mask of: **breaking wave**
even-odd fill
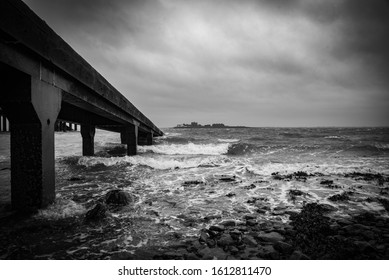
[[[58,199],[54,204],[49,206],[47,209],[39,210],[38,215],[37,213],[36,217],[54,220],[62,219],[70,217],[72,217],[84,214],[86,210],[83,205],[78,204],[72,200]]]
[[[227,143],[231,143],[238,142],[241,140],[239,139],[218,139],[218,142]]]
[[[182,168],[207,167],[211,167],[218,166],[220,160],[216,158],[212,157],[208,158],[197,158],[199,157],[191,158],[168,158],[161,156],[147,157],[136,155],[138,156],[111,157],[112,158],[98,157],[81,157],[78,162],[78,164],[88,167],[99,165],[109,166],[120,165],[146,166],[154,169],[163,170]]]
[[[227,154],[229,147],[229,143],[213,144],[199,144],[189,143],[184,145],[172,144],[168,144],[149,146],[139,146],[139,152],[141,153],[152,152],[157,154],[176,155],[218,155]]]

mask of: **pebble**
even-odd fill
[[[262,241],[268,242],[275,243],[279,241],[283,241],[285,239],[282,235],[278,233],[273,231],[274,232],[265,233],[261,233],[257,235],[257,238]]]
[[[247,220],[246,222],[247,226],[254,226],[258,224],[259,223],[255,220]]]
[[[232,220],[227,220],[222,222],[221,221],[221,225],[222,225],[226,227],[232,227],[236,226],[236,221]]]
[[[238,247],[237,249],[235,246],[231,246],[229,249],[230,253],[233,255],[235,255],[239,253]]]
[[[229,234],[224,234],[217,242],[217,244],[218,246],[223,248],[227,246],[229,246],[235,243],[235,242]]]
[[[208,239],[206,242],[206,244],[210,247],[215,247],[216,245],[216,241],[213,239]]]
[[[282,241],[278,241],[274,246],[275,249],[281,253],[286,254],[292,253],[293,251],[293,246],[288,243]]]
[[[220,232],[225,230],[225,226],[223,225],[213,225],[209,227],[210,232],[211,231],[215,231]]]
[[[257,256],[262,257],[266,259],[279,259],[279,254],[274,248],[272,245],[267,245],[262,247],[261,247]]]
[[[289,260],[309,260],[310,258],[306,255],[304,254],[300,251],[294,251],[289,258]]]
[[[208,234],[204,231],[201,231],[199,239],[199,242],[205,243],[210,238]]]
[[[249,235],[245,235],[242,239],[242,241],[250,247],[256,247],[258,244],[254,237],[253,237]]]

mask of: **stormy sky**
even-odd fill
[[[115,87],[159,127],[169,127],[185,122],[197,121],[203,124],[221,122],[231,125],[262,126],[389,126],[389,0],[383,0],[238,0],[110,0],[24,0],[28,5]]]

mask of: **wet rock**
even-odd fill
[[[88,222],[92,222],[99,221],[105,218],[107,209],[105,205],[99,202],[95,205],[95,207],[88,211],[85,216],[85,221]]]
[[[177,252],[167,252],[163,254],[161,255],[163,256],[161,256],[163,260],[182,260],[184,259],[183,255]]]
[[[278,251],[283,254],[288,254],[292,253],[294,248],[293,247],[291,244],[281,241],[278,241],[274,246],[274,248]]]
[[[264,214],[268,211],[267,210],[262,208],[258,208],[257,210],[256,208],[256,212],[259,214]]]
[[[363,231],[361,232],[361,236],[365,238],[364,239],[368,241],[373,240],[375,240],[376,236],[374,232],[370,230],[366,230],[368,231]]]
[[[111,255],[110,259],[113,260],[130,260],[134,259],[134,254],[133,254],[129,252],[123,251],[125,252],[117,252]]]
[[[256,216],[251,214],[246,214],[246,216],[245,214],[243,218],[246,220],[251,220],[256,219]]]
[[[256,185],[252,184],[248,186],[244,186],[243,188],[247,190],[253,189],[256,188]]]
[[[323,212],[329,212],[336,211],[337,209],[337,208],[331,205],[327,204],[320,204],[320,206]]]
[[[257,225],[259,223],[255,220],[251,219],[252,220],[247,220],[246,223],[246,225],[252,227]]]
[[[337,220],[337,223],[342,226],[345,226],[353,224],[353,222],[347,219],[341,219]]]
[[[349,192],[342,192],[344,193],[334,195],[327,198],[331,201],[348,201],[350,199],[349,194]]]
[[[249,199],[245,202],[248,204],[255,204],[259,199],[260,201],[260,199],[256,197],[253,197]]]
[[[220,232],[225,230],[225,227],[222,225],[213,225],[209,227],[209,230],[212,231]]]
[[[186,254],[185,257],[186,260],[200,260],[200,258],[194,253],[188,253],[190,254]]]
[[[226,175],[222,175],[222,177],[218,179],[221,181],[226,182],[232,182],[236,180],[236,176],[235,175],[231,176]]]
[[[306,193],[296,189],[292,189],[290,190],[289,191],[289,196],[299,196],[306,195]]]
[[[190,180],[188,181],[183,182],[182,186],[183,185],[184,186],[197,185],[205,183],[199,180]]]
[[[241,240],[242,236],[242,232],[236,229],[232,230],[234,231],[230,231],[230,235],[234,240],[239,241]]]
[[[231,246],[229,249],[230,253],[233,255],[235,255],[239,253],[239,249],[234,246]]]
[[[222,232],[218,231],[216,231],[208,230],[208,234],[209,234],[211,238],[216,238],[222,234]]]
[[[211,248],[216,246],[216,241],[213,239],[208,239],[206,242],[206,245],[207,243],[208,247],[212,247]]]
[[[232,227],[236,226],[236,221],[232,220],[227,220],[220,223],[220,224],[224,226],[225,227]]]
[[[333,180],[323,180],[319,183],[322,185],[329,185],[333,184]]]
[[[85,177],[79,176],[73,176],[75,177],[71,177],[67,180],[70,181],[80,181],[85,180]]]
[[[310,258],[306,255],[304,254],[300,251],[297,250],[293,252],[289,258],[291,260],[309,260]]]
[[[201,243],[206,243],[207,241],[210,237],[208,233],[203,230],[202,230],[200,234],[199,241]]]
[[[215,259],[222,260],[226,259],[227,255],[222,249],[218,248],[203,248],[196,254],[202,257],[201,258],[201,259],[210,260]]]
[[[279,254],[274,248],[272,245],[268,245],[264,246],[263,245],[260,249],[259,247],[259,254],[258,252],[257,256],[265,259],[272,259],[274,260],[279,259]]]
[[[388,199],[380,198],[378,199],[381,204],[383,205],[387,212],[388,211],[389,213],[389,201]]]
[[[243,236],[242,240],[244,243],[250,247],[256,247],[258,244],[254,237],[253,237],[249,235],[244,235],[246,236]]]
[[[354,243],[359,251],[362,253],[370,255],[371,254],[375,252],[376,250],[369,242],[365,241],[355,241]]]
[[[209,216],[205,216],[204,219],[206,221],[212,220],[215,219],[219,219],[223,216],[219,215],[207,215]]]
[[[219,240],[218,239],[217,244],[218,246],[223,248],[227,246],[233,245],[235,242],[229,234],[223,234]]]
[[[153,216],[159,217],[159,213],[157,211],[153,210],[148,210],[147,209],[146,214]]]
[[[122,190],[116,189],[114,190],[110,190],[105,196],[105,202],[109,205],[119,205],[124,206],[134,202],[134,200],[129,193],[126,192]]]
[[[242,232],[247,232],[249,228],[244,224],[243,223],[239,223],[237,226],[237,229],[241,231]]]
[[[261,241],[275,243],[279,241],[283,241],[285,239],[282,235],[277,232],[273,232],[275,231],[267,233],[261,233],[257,235],[257,239]]]

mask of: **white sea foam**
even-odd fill
[[[374,146],[379,149],[389,149],[389,144],[385,143],[376,143]]]
[[[55,220],[80,215],[86,212],[86,209],[81,205],[71,200],[58,199],[54,204],[43,210],[39,210],[38,214],[35,216],[38,217],[48,219],[53,219]]]
[[[283,175],[301,171],[308,173],[322,173],[327,175],[331,174],[335,175],[336,174],[340,175],[346,173],[354,172],[371,173],[371,167],[365,160],[367,164],[355,162],[351,163],[351,161],[347,166],[343,163],[330,163],[332,164],[324,163],[318,164],[296,163],[271,163],[265,164],[258,166],[252,166],[248,168],[252,173],[259,175],[270,175],[274,172],[278,172]],[[374,171],[384,173],[388,171],[383,167],[381,169],[377,169]]]
[[[170,132],[165,132],[163,136],[157,138],[160,139],[164,139],[172,137],[176,137],[182,135],[181,133],[176,132],[172,132],[168,133]]]
[[[238,142],[241,140],[239,139],[218,139],[218,142],[227,143],[233,143]]]
[[[330,139],[339,139],[344,137],[341,136],[326,136],[323,138]]]
[[[98,157],[81,157],[78,162],[79,165],[83,165],[89,167],[100,164],[102,164],[106,166],[110,166],[124,164],[128,164],[138,166],[146,166],[150,167],[154,169],[163,170],[178,168],[189,168],[207,166],[207,167],[214,166],[218,166],[218,159],[213,157],[207,158],[181,158],[183,159],[175,158],[167,158],[163,156],[159,156],[147,157],[140,155],[135,156],[115,157],[108,158]]]
[[[169,144],[149,146],[139,146],[139,152],[146,152],[151,151],[158,154],[177,155],[220,155],[228,153],[229,143],[213,144],[199,144],[189,143],[184,145],[180,144]]]

